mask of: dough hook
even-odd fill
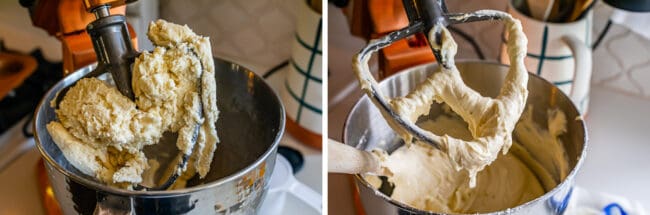
[[[372,40],[353,59],[355,64],[367,67],[367,61],[372,54],[396,41],[400,40],[417,33],[424,33],[428,40],[430,41],[432,35],[436,44],[429,44],[436,59],[439,65],[445,68],[451,68],[448,64],[449,60],[441,53],[442,39],[441,41],[442,28],[449,25],[479,21],[494,20],[500,20],[507,17],[503,14],[498,13],[490,14],[474,12],[470,13],[448,13],[444,0],[403,0],[403,4],[409,21],[409,26],[399,30],[392,32],[385,36],[378,39]],[[429,144],[441,150],[440,138],[422,129],[413,123],[399,115],[391,106],[388,98],[384,96],[379,87],[377,82],[370,73],[369,70],[361,70],[361,74],[359,78],[370,83],[368,96],[377,106],[385,111],[389,116],[384,116],[389,120],[393,121],[388,123],[395,129],[395,125],[409,134],[415,139]]]

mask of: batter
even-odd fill
[[[393,173],[387,181],[395,186],[390,197],[418,209],[446,213],[484,213],[498,211],[513,207],[537,198],[556,186],[568,173],[568,164],[564,150],[558,136],[566,131],[566,120],[564,114],[558,110],[549,110],[548,115],[549,123],[547,128],[543,128],[533,122],[532,117],[533,109],[529,107],[522,117],[515,131],[515,135],[519,134],[533,138],[518,138],[512,148],[511,153],[499,156],[494,162],[479,173],[476,187],[471,188],[468,183],[469,178],[467,171],[456,171],[450,162],[448,155],[427,144],[421,143],[410,144],[399,148],[389,156],[384,153],[383,165]],[[424,129],[437,133],[445,133],[456,138],[463,139],[473,138],[467,128],[467,123],[457,116],[453,116],[442,114],[434,120],[424,121],[418,125]],[[375,176],[366,175],[366,179],[378,189],[382,182]]]
[[[184,177],[192,176],[197,173],[203,178],[207,173],[218,141],[215,125],[218,115],[216,103],[216,82],[209,38],[197,35],[187,27],[159,20],[150,24],[148,34],[149,38],[156,47],[152,52],[144,52],[133,62],[132,85],[135,95],[135,101],[131,101],[115,88],[96,78],[85,78],[80,80],[67,92],[56,111],[59,120],[50,122],[47,128],[53,139],[68,161],[83,173],[93,176],[105,183],[124,188],[129,188],[134,184],[142,182],[142,173],[148,168],[147,159],[142,151],[144,146],[156,144],[165,131],[178,133],[177,146],[180,151],[191,156],[188,164],[189,168],[182,169]]]
[[[507,49],[511,64],[503,86],[498,96],[494,98],[484,97],[464,84],[458,70],[454,64],[454,57],[457,50],[457,46],[447,28],[437,26],[441,31],[442,47],[437,47],[435,42],[436,38],[435,29],[431,29],[429,36],[431,48],[441,50],[442,56],[448,62],[449,68],[440,67],[413,91],[403,97],[394,98],[390,102],[393,110],[410,121],[415,122],[419,116],[429,113],[429,109],[434,101],[440,103],[444,102],[467,123],[472,138],[458,139],[444,133],[433,134],[439,141],[441,149],[446,154],[454,169],[459,170],[464,169],[468,171],[470,188],[475,186],[477,173],[483,169],[497,158],[499,151],[506,155],[512,143],[512,133],[519,118],[524,109],[528,93],[527,88],[528,75],[523,60],[526,54],[526,48],[527,40],[522,30],[520,22],[506,13],[490,10],[476,11],[476,15],[499,14],[504,17],[505,29],[509,34]],[[364,60],[354,63],[354,68],[362,87],[371,95],[369,78],[363,75],[369,70],[367,65],[369,54]],[[409,144],[412,138],[408,132],[396,125],[383,109],[379,108],[393,129]]]

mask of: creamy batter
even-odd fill
[[[469,174],[469,181],[470,187],[474,187],[477,173],[483,169],[497,158],[499,150],[506,154],[512,143],[512,133],[516,123],[524,109],[528,93],[527,88],[528,75],[523,60],[526,54],[526,48],[527,40],[522,30],[520,22],[506,13],[490,10],[476,11],[476,14],[500,14],[504,16],[505,26],[509,36],[507,47],[508,54],[512,63],[509,70],[499,95],[495,98],[484,97],[464,84],[454,62],[457,46],[447,28],[441,27],[442,47],[437,47],[435,42],[436,36],[432,28],[429,34],[431,48],[441,50],[442,57],[447,60],[449,68],[441,67],[431,75],[406,96],[395,98],[390,101],[393,110],[411,122],[415,122],[419,116],[429,113],[429,109],[434,101],[440,103],[444,102],[448,105],[466,121],[472,138],[461,139],[455,138],[445,133],[432,134],[439,143],[442,151],[447,154],[455,170],[465,169]],[[362,86],[368,94],[372,93],[370,87],[373,83],[363,75],[368,73],[367,57],[360,62],[354,62],[354,68]],[[379,108],[393,129],[409,144],[412,138],[410,134],[395,123],[382,108]]]
[[[548,114],[549,123],[547,128],[543,128],[533,122],[532,117],[532,108],[528,108],[518,124],[515,132],[532,138],[518,138],[512,148],[511,153],[499,156],[495,161],[478,174],[476,187],[472,188],[468,184],[469,179],[467,171],[456,171],[449,161],[448,155],[427,144],[421,143],[410,144],[399,148],[389,156],[384,153],[383,165],[394,174],[388,177],[388,182],[394,185],[391,198],[422,210],[446,213],[479,213],[499,211],[519,205],[539,197],[562,181],[568,173],[568,162],[558,136],[566,131],[566,120],[564,114],[558,110],[550,110]],[[467,128],[467,123],[457,116],[443,115],[438,116],[435,120],[425,121],[419,124],[422,128],[434,132],[442,132],[459,139],[473,138]],[[366,175],[366,179],[378,189],[381,183],[376,176]]]
[[[69,162],[84,173],[93,176],[108,184],[126,188],[133,184],[142,182],[142,173],[148,168],[147,159],[142,151],[144,146],[156,144],[165,131],[178,133],[176,144],[180,151],[191,156],[188,169],[182,169],[184,176],[192,176],[198,172],[201,178],[207,174],[218,140],[215,125],[219,113],[216,104],[216,82],[209,38],[197,35],[187,27],[159,20],[149,25],[148,37],[156,47],[152,52],[144,52],[134,61],[132,77],[132,86],[136,98],[133,102],[123,95],[115,88],[96,78],[85,78],[80,80],[67,92],[56,111],[59,121],[49,122],[47,128],[53,139]]]

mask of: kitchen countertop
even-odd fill
[[[581,169],[576,178],[576,185],[591,191],[608,193],[639,201],[648,211],[650,207],[650,172],[648,168],[650,161],[650,131],[647,126],[650,121],[650,101],[636,97],[619,93],[599,86],[592,86],[590,106],[589,112],[585,118],[588,132],[588,149],[586,158]]]

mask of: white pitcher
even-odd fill
[[[515,18],[520,20],[522,24],[523,30],[528,39],[528,51],[525,63],[527,70],[542,77],[555,85],[566,94],[568,95],[583,115],[587,112],[589,100],[590,81],[592,72],[592,52],[591,48],[593,11],[589,11],[586,16],[575,21],[563,23],[558,23],[544,22],[533,18],[520,12],[510,0],[507,11]],[[500,59],[502,63],[509,64],[508,57],[505,50],[505,42],[501,49]]]

